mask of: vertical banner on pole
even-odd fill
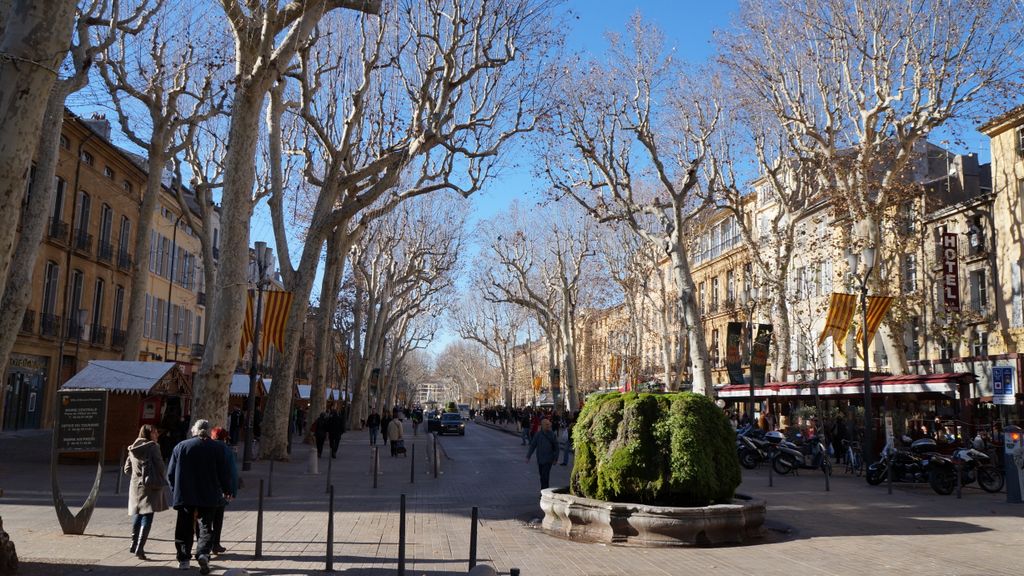
[[[757,334],[752,347],[751,364],[751,375],[752,381],[755,386],[763,386],[765,382],[766,368],[770,344],[773,328],[772,324],[758,324]]]
[[[744,382],[742,365],[740,351],[740,344],[742,336],[743,323],[739,322],[729,322],[727,326],[726,347],[726,366],[729,377],[730,384],[743,384]]]

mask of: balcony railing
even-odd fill
[[[106,345],[108,328],[104,326],[93,325],[90,331],[90,340],[93,345],[102,346]]]
[[[77,321],[72,320],[67,323],[65,333],[65,340],[77,340],[84,336],[84,325],[79,324]]]
[[[204,344],[192,344],[191,349],[191,357],[195,358],[199,358],[203,356],[205,348]]]
[[[66,242],[68,237],[68,224],[60,219],[53,218],[50,221],[48,232],[48,237],[57,241]]]
[[[122,250],[118,255],[117,266],[120,270],[125,271],[130,271],[132,266],[132,259],[130,254],[126,250]]]
[[[205,292],[201,291],[197,293],[197,305],[204,306],[206,305],[206,296]]]
[[[35,312],[32,310],[26,309],[23,316],[23,320],[21,326],[21,332],[30,334],[34,332],[35,316]]]
[[[74,231],[73,246],[74,249],[85,254],[91,254],[93,240],[93,236],[83,229],[78,229]]]
[[[42,313],[40,316],[40,336],[51,338],[56,338],[61,321],[61,316],[46,313]]]
[[[111,343],[112,347],[119,349],[123,349],[125,347],[127,332],[116,328],[112,330],[112,336]]]
[[[98,243],[97,258],[98,260],[110,263],[113,259],[114,250],[112,245],[108,242],[102,240]]]

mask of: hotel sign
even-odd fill
[[[960,303],[957,238],[956,233],[946,233],[941,234],[940,245],[942,260],[942,290],[944,307],[948,311],[960,311]]]

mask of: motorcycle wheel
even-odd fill
[[[866,479],[867,483],[873,486],[879,485],[883,480],[885,476],[884,469],[880,467],[876,466],[877,467],[869,467],[866,474]]]
[[[781,475],[789,474],[795,466],[789,459],[788,457],[780,455],[775,457],[772,462],[772,466],[775,472]]]
[[[759,460],[756,454],[747,448],[739,453],[739,459],[741,466],[747,469],[756,469],[758,465]]]
[[[1005,480],[1002,474],[995,470],[987,467],[977,469],[977,480],[980,486],[986,491],[992,493],[1000,492],[1003,488]]]
[[[955,488],[956,482],[955,472],[948,470],[940,470],[936,469],[929,472],[929,484],[937,494],[944,495],[952,494]]]

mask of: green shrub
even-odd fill
[[[457,405],[454,401],[451,401],[446,404],[445,408],[445,412],[448,413],[454,413],[459,412]]]
[[[571,492],[576,495],[599,500],[670,506],[699,506],[730,501],[741,478],[735,447],[735,435],[724,413],[707,397],[691,393],[653,394],[631,392],[606,394],[589,398],[572,432],[576,458],[571,479]]]

